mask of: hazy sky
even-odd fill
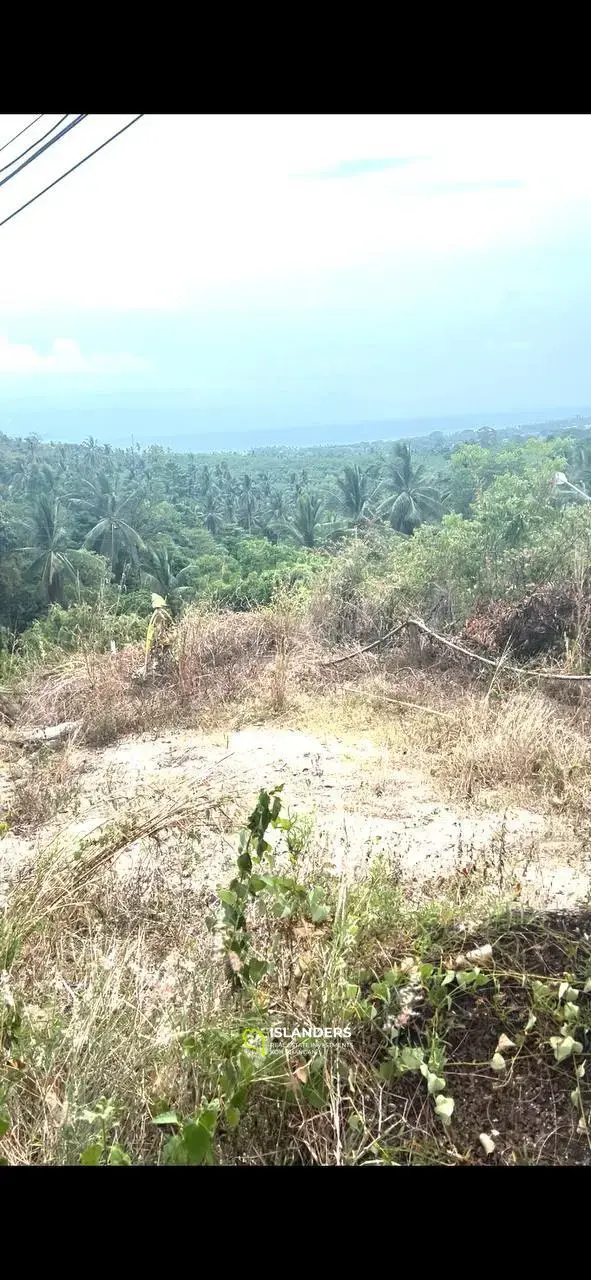
[[[0,230],[0,394],[96,389],[189,392],[204,414],[221,412],[238,426],[256,421],[279,426],[590,403],[589,343],[591,336],[591,116],[147,116],[99,155]],[[130,116],[92,116],[0,190],[0,219],[127,120]],[[58,117],[51,117],[0,154],[0,168]],[[31,118],[5,115],[0,118],[0,146]]]

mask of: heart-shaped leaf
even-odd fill
[[[419,1047],[414,1047],[406,1046],[401,1049],[399,1056],[399,1061],[402,1068],[408,1071],[414,1071],[419,1070],[423,1061],[423,1050]]]
[[[427,1076],[427,1087],[429,1095],[437,1094],[441,1094],[445,1086],[445,1079],[432,1071],[428,1071]]]
[[[581,1043],[568,1034],[563,1036],[552,1036],[549,1042],[554,1051],[554,1055],[557,1062],[563,1062],[572,1055],[583,1052],[583,1047]]]
[[[435,1100],[435,1113],[444,1125],[450,1125],[455,1105],[453,1098],[439,1093]]]

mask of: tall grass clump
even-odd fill
[[[191,885],[178,886],[172,864],[146,850],[126,877],[116,874],[117,854],[187,818],[193,824],[206,820],[198,799],[131,821],[125,831],[106,832],[72,861],[64,851],[48,856],[10,888],[1,927],[0,1159],[14,1164],[359,1165],[589,1163],[591,1097],[585,1068],[590,1034],[591,953],[588,916],[510,912],[499,897],[491,916],[489,889],[486,914],[478,878],[411,903],[389,861],[375,862],[367,874],[350,885],[314,863],[313,838],[283,813],[281,792],[262,792],[239,838],[236,862],[208,903]]]

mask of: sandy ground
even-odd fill
[[[396,759],[370,739],[317,735],[272,726],[249,727],[223,736],[187,732],[124,740],[102,751],[72,750],[72,765],[79,773],[80,786],[75,817],[60,813],[30,841],[9,833],[0,842],[0,889],[17,867],[57,836],[75,842],[104,822],[123,821],[132,813],[154,807],[187,788],[216,799],[223,797],[224,821],[199,823],[187,839],[173,833],[161,840],[161,847],[176,850],[179,878],[188,875],[213,892],[235,856],[235,834],[248,815],[260,788],[283,784],[284,808],[311,819],[313,856],[349,877],[358,877],[377,853],[389,859],[408,885],[427,892],[431,883],[476,866],[496,892],[519,883],[522,902],[543,907],[567,907],[583,901],[591,888],[591,859],[567,821],[522,808],[495,808],[493,802],[463,809],[446,802],[428,776]],[[124,876],[144,853],[139,841],[118,859],[117,868]]]

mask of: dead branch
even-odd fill
[[[383,636],[367,645],[351,653],[321,663],[320,665],[326,667],[339,664],[340,663],[359,656],[377,647],[399,633],[407,626],[406,619]]]
[[[484,664],[498,670],[499,662],[474,653],[458,642],[449,639],[440,635],[427,626],[422,620],[412,618],[407,621],[424,633],[450,649],[459,652],[470,659]],[[502,669],[522,677],[528,676],[542,679],[575,682],[591,681],[591,675],[584,675],[544,672],[531,669],[522,668],[503,663]]]

